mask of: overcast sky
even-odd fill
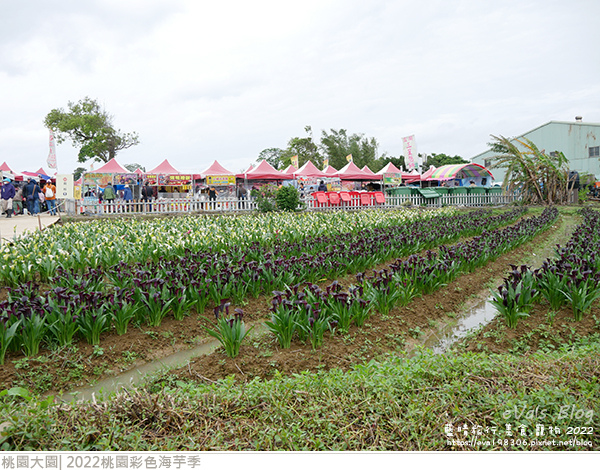
[[[52,108],[62,108],[87,96],[100,102],[114,117],[115,128],[139,134],[140,144],[117,154],[120,164],[138,162],[149,170],[167,158],[179,171],[202,170],[216,159],[232,172],[246,169],[266,147],[285,148],[289,138],[306,136],[304,126],[311,125],[317,141],[323,130],[340,129],[378,139],[380,154],[402,155],[402,137],[415,134],[419,153],[443,153],[470,158],[486,149],[491,135],[516,136],[551,120],[573,121],[578,114],[590,122],[600,122],[600,0],[437,1],[321,0],[286,1],[180,0],[0,0],[0,163],[5,161],[16,171],[35,171],[42,165],[47,171],[48,133],[42,122]],[[77,151],[69,142],[57,146],[59,173],[72,172],[78,165]]]

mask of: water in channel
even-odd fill
[[[469,309],[460,317],[454,322],[448,324],[429,336],[424,342],[424,346],[433,350],[434,353],[439,354],[446,352],[452,345],[464,337],[469,333],[489,323],[495,316],[497,312],[489,298]]]
[[[203,344],[192,349],[179,352],[161,359],[152,361],[117,376],[107,378],[97,383],[93,386],[77,389],[70,393],[61,395],[59,399],[69,402],[73,400],[82,401],[92,400],[117,391],[122,388],[128,388],[143,381],[146,376],[164,369],[184,366],[191,358],[206,354],[211,354],[220,344],[215,340]],[[449,323],[429,336],[423,343],[425,347],[430,348],[437,354],[445,353],[452,344],[464,337],[470,332],[490,322],[496,314],[496,310],[488,299],[467,310],[465,314],[458,318],[456,322]],[[258,323],[249,335],[257,335],[267,331],[266,325]]]

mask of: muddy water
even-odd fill
[[[218,341],[214,340],[189,350],[179,352],[164,358],[150,362],[114,377],[107,378],[90,387],[80,388],[59,397],[62,401],[87,401],[95,399],[100,399],[123,388],[128,388],[140,383],[148,376],[167,369],[184,366],[192,358],[211,353],[221,345]],[[428,336],[423,343],[425,347],[430,348],[437,354],[444,353],[450,346],[470,332],[486,324],[494,318],[496,311],[490,302],[486,300],[470,308],[457,320],[447,324]],[[269,329],[263,324],[257,324],[249,334],[249,338],[265,333]]]
[[[215,339],[194,348],[176,353],[160,359],[152,361],[113,377],[109,377],[98,382],[94,386],[76,389],[69,393],[61,395],[59,399],[63,401],[70,402],[74,400],[79,401],[87,401],[101,398],[117,391],[123,388],[128,388],[141,382],[149,375],[155,374],[163,370],[185,366],[189,360],[197,356],[206,355],[211,353],[220,346],[219,341]],[[266,325],[262,324],[255,324],[253,329],[248,334],[247,340],[257,336],[267,331]]]
[[[447,324],[426,338],[423,344],[426,348],[432,349],[437,355],[445,352],[455,343],[466,336],[469,333],[476,330],[490,322],[495,316],[497,312],[489,299],[487,299],[470,308],[459,318],[455,321]]]

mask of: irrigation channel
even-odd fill
[[[219,340],[209,340],[194,348],[176,353],[166,357],[152,361],[118,375],[101,380],[91,387],[83,387],[61,395],[57,398],[66,402],[100,399],[123,388],[127,388],[143,382],[146,377],[166,369],[184,367],[192,358],[210,354],[220,346]],[[491,322],[497,313],[490,301],[491,297],[488,291],[482,291],[477,298],[476,304],[468,305],[464,308],[461,315],[441,325],[435,330],[428,333],[418,344],[426,348],[432,349],[435,354],[442,354],[448,351],[451,346],[472,332]],[[529,256],[527,263],[538,268],[542,261],[551,256],[554,250],[555,242],[563,243],[570,238],[575,222],[578,218],[571,215],[563,215],[563,222],[552,238],[553,242],[547,243],[545,247],[539,247]],[[247,339],[259,336],[267,332],[269,328],[263,323],[256,323]],[[564,219],[569,219],[569,223],[564,223]],[[247,323],[247,327],[253,326]]]
[[[143,382],[146,377],[163,370],[185,366],[189,360],[195,357],[213,353],[220,345],[217,339],[206,342],[194,348],[176,353],[160,359],[152,361],[118,375],[101,380],[93,386],[76,389],[69,393],[61,395],[58,399],[65,402],[78,401],[88,401],[102,398],[123,388],[127,388]],[[474,306],[467,308],[459,318],[452,320],[425,337],[421,344],[425,347],[431,349],[437,354],[442,354],[449,350],[451,346],[469,333],[489,323],[496,316],[496,311],[488,299],[487,299]],[[249,334],[248,339],[259,336],[267,332],[269,328],[263,323],[257,323]]]

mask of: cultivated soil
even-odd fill
[[[565,244],[579,219],[573,215],[562,215],[553,227],[530,242],[471,273],[465,274],[435,293],[415,299],[406,307],[393,309],[386,317],[375,312],[362,328],[352,327],[347,335],[326,335],[322,348],[313,351],[310,344],[294,342],[290,349],[280,349],[273,335],[267,332],[257,335],[252,333],[243,341],[238,358],[230,359],[220,347],[215,352],[193,358],[186,366],[168,373],[184,379],[209,383],[233,374],[238,381],[248,381],[257,377],[267,379],[277,373],[288,374],[336,368],[346,370],[357,364],[389,354],[402,354],[412,351],[441,326],[454,321],[469,307],[488,297],[490,288],[495,289],[510,268],[510,264],[536,266],[552,255],[556,244]],[[93,347],[82,341],[69,348],[53,351],[45,350],[35,359],[12,353],[8,353],[4,367],[0,367],[0,389],[19,385],[38,392],[54,394],[92,385],[99,380],[181,351],[214,341],[203,328],[215,325],[210,304],[204,315],[192,314],[180,322],[167,317],[159,328],[131,327],[126,335],[106,334],[101,338],[100,346]],[[487,351],[497,353],[513,352],[527,354],[542,348],[550,350],[560,347],[561,343],[575,341],[600,331],[600,310],[597,303],[590,314],[580,322],[573,321],[570,309],[566,308],[552,316],[544,306],[536,307],[529,318],[522,320],[514,330],[507,330],[502,319],[497,318],[459,347],[471,351]],[[240,306],[245,312],[244,320],[247,325],[258,324],[269,318],[270,296],[264,296]],[[354,275],[338,280],[346,287],[355,281]]]

